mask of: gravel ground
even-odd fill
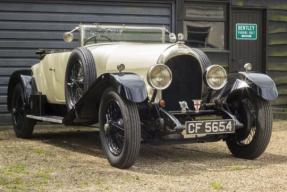
[[[287,191],[287,121],[276,121],[274,125],[274,129],[270,145],[265,153],[258,159],[254,161],[237,159],[231,156],[224,142],[199,144],[155,146],[143,145],[140,155],[136,164],[128,170],[121,170],[110,167],[101,150],[98,134],[90,129],[82,128],[65,128],[57,126],[38,126],[34,137],[29,140],[16,139],[10,127],[0,127],[0,191],[98,191],[171,191],[262,191]]]

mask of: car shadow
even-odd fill
[[[151,146],[147,145],[142,147],[141,154],[134,170],[136,171],[153,174],[178,176],[187,175],[194,175],[201,174],[204,172],[210,172],[214,171],[218,172],[225,171],[229,171],[252,170],[267,166],[274,164],[286,164],[287,160],[287,156],[265,152],[260,158],[253,160],[240,159],[232,156],[225,145],[221,141],[219,145],[215,143],[181,145],[171,146]]]
[[[235,158],[228,152],[227,148],[223,142],[219,142],[217,143],[191,144],[177,145],[167,145],[157,146],[146,144],[142,144],[140,155],[135,165],[129,169],[129,171],[157,175],[174,175],[176,176],[201,174],[202,172],[217,171],[235,171],[255,169],[273,164],[281,164],[287,162],[287,156],[274,154],[267,151],[258,160],[246,160]],[[36,132],[33,136],[32,140],[40,141],[49,144],[79,153],[82,153],[103,158],[105,158],[104,154],[102,150],[99,135],[96,130],[79,129],[67,130],[56,130],[49,129],[44,131]]]
[[[42,142],[49,144],[66,149],[66,150],[70,150],[74,152],[83,153],[94,156],[96,156],[104,158],[104,155],[102,151],[101,146],[99,135],[98,131],[92,130],[87,130],[75,129],[77,130],[61,131],[62,130],[57,131],[53,130],[52,132],[46,131],[48,132],[42,132],[44,131],[34,133],[32,138],[30,139],[35,140],[39,140]]]

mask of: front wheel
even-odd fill
[[[125,100],[120,97],[114,90],[108,89],[103,95],[100,106],[99,118],[100,126],[100,136],[103,149],[111,165],[115,167],[123,169],[131,167],[134,163],[138,155],[140,149],[141,137],[141,131],[139,113],[136,104]]]
[[[228,138],[226,142],[228,147],[232,154],[236,157],[247,159],[254,159],[260,156],[266,149],[269,143],[271,137],[272,129],[272,112],[271,107],[269,102],[258,97],[250,98],[247,97],[232,105],[233,111],[239,120],[244,124],[244,128],[238,130],[235,135]]]

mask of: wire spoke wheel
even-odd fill
[[[245,126],[245,130],[239,135],[241,136],[237,138],[238,142],[238,145],[242,145],[243,146],[251,144],[254,138],[256,133],[256,129],[257,125],[256,124],[258,120],[257,114],[256,111],[257,110],[255,105],[252,103],[250,99],[245,99],[240,102],[241,107],[242,107],[241,111],[237,111],[237,118],[242,120],[243,121]]]
[[[250,159],[254,159],[260,156],[264,152],[267,147],[269,143],[272,131],[272,112],[271,107],[269,102],[257,96],[251,97],[246,96],[231,104],[232,112],[244,126],[243,128],[237,130],[235,134],[228,137],[226,141],[228,147],[232,154],[237,157],[241,158]]]
[[[247,137],[244,139],[240,141],[239,140],[239,144],[243,145],[247,145],[251,143],[255,135],[256,131],[256,127],[252,127]]]
[[[14,131],[17,137],[22,138],[30,138],[33,132],[34,126],[36,123],[36,121],[28,118],[26,117],[27,111],[25,104],[24,90],[21,83],[18,83],[15,87],[13,91],[12,100],[11,107],[12,105],[12,120]]]
[[[76,104],[83,95],[84,91],[84,71],[82,62],[79,59],[71,68],[70,72],[68,76],[68,82],[67,80],[68,90],[71,98],[71,102],[73,106]]]
[[[24,102],[24,98],[23,98],[22,94],[18,94],[16,95],[15,95],[13,107],[12,116],[13,122],[16,128],[19,128],[19,124],[20,125],[24,122],[25,116]]]
[[[69,59],[66,69],[65,78],[65,97],[67,108],[68,110],[72,110],[78,102],[84,95],[85,93],[96,79],[97,75],[96,74],[96,67],[92,53],[87,48],[83,47],[73,50],[73,51],[70,56]]]
[[[114,155],[118,156],[122,151],[124,144],[124,140],[125,136],[123,120],[122,113],[119,106],[117,102],[116,102],[112,100],[108,103],[106,110],[106,119],[104,127],[105,135],[106,139],[108,142],[109,149]]]
[[[101,142],[103,149],[111,165],[118,168],[128,168],[133,165],[138,155],[140,147],[141,139],[141,131],[139,114],[138,109],[136,104],[128,101],[124,99],[119,96],[111,87],[104,92],[101,101],[99,113],[100,133]]]

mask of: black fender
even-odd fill
[[[145,83],[137,74],[129,73],[119,73],[117,74],[105,74],[100,77],[103,78],[99,81],[107,81],[111,86],[115,88],[119,95],[128,100],[135,103],[140,103],[144,102],[147,98],[147,92],[146,88]]]
[[[88,90],[78,102],[75,106],[75,108],[68,112],[64,119],[64,124],[85,123],[90,124],[98,122],[98,111],[102,95],[107,88],[112,88],[123,98],[129,101],[136,103],[141,103],[146,101],[148,96],[144,80],[141,79],[137,74],[129,73],[111,73],[113,74],[106,73],[99,76],[96,80],[90,87]]]
[[[240,73],[231,74],[229,75],[227,84],[224,89],[223,88],[217,96],[216,99],[226,99],[238,93],[246,92],[252,93],[268,101],[272,101],[276,99],[278,96],[278,91],[275,83],[268,75],[259,73],[239,72]]]
[[[15,71],[10,77],[8,85],[7,104],[8,111],[11,112],[12,109],[11,108],[12,97],[13,91],[16,85],[20,82],[22,85],[24,93],[25,99],[25,103],[28,104],[29,102],[30,95],[34,93],[37,90],[35,82],[33,77],[32,76],[32,71],[30,70],[18,70],[20,71]]]

